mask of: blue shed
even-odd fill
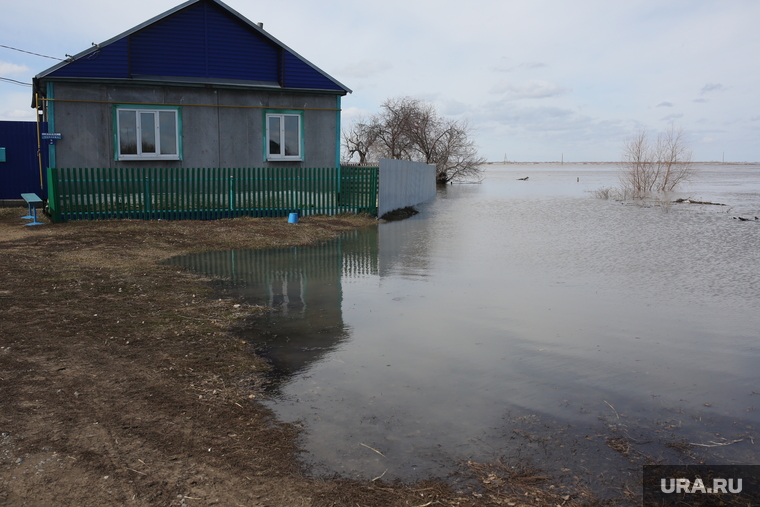
[[[190,0],[109,40],[94,46],[35,76],[34,92],[39,98],[49,132],[61,133],[61,138],[48,148],[50,167],[337,167],[340,163],[340,123],[341,97],[352,91],[249,20],[218,0]]]
[[[43,199],[47,199],[47,189],[45,175],[47,160],[46,144],[40,144],[38,130],[47,133],[47,124],[24,121],[0,121],[0,205],[4,205],[6,201],[21,202],[21,193],[35,193]],[[38,153],[42,156],[40,161]]]

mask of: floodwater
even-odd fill
[[[527,165],[489,165],[482,184],[448,185],[413,218],[357,231],[321,246],[262,251],[241,251],[185,256],[171,261],[220,278],[220,289],[248,302],[273,306],[278,310],[243,332],[274,365],[266,402],[282,420],[302,425],[304,457],[315,473],[355,477],[411,480],[429,476],[446,477],[464,460],[529,459],[543,468],[593,476],[616,470],[623,474],[632,466],[629,457],[606,445],[609,438],[625,438],[637,452],[674,464],[697,458],[713,464],[760,464],[760,220],[738,220],[760,216],[760,166],[705,165],[682,191],[672,196],[727,205],[649,203],[645,206],[595,198],[593,190],[618,185],[616,167],[609,165],[535,164]],[[686,453],[666,444],[695,443]]]

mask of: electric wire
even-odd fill
[[[0,82],[6,82],[22,86],[27,86],[31,88],[32,84],[19,81],[8,78],[0,77]]]
[[[64,61],[64,59],[59,58],[40,54],[12,47],[0,44],[0,47],[17,51],[29,54],[36,56],[52,59],[62,61]]]
[[[59,58],[40,54],[5,45],[0,44],[0,47],[32,55],[52,59],[61,61],[65,61]],[[4,82],[21,86],[31,87],[33,84],[23,82],[16,80],[4,77],[0,77],[0,82]]]

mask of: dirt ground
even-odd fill
[[[25,207],[0,210],[0,505],[75,506],[355,506],[586,505],[598,504],[581,488],[570,492],[556,488],[538,471],[495,463],[467,465],[473,485],[459,492],[435,480],[414,484],[308,478],[298,464],[297,428],[277,421],[257,399],[263,363],[246,344],[232,338],[230,331],[238,320],[266,310],[215,296],[206,279],[158,262],[178,254],[201,251],[275,247],[319,242],[351,229],[376,223],[370,216],[306,217],[294,225],[283,219],[241,219],[212,221],[119,221],[75,222],[26,226]]]

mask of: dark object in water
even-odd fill
[[[385,213],[380,219],[388,221],[393,221],[402,220],[408,218],[417,214],[418,212],[414,207],[410,206],[409,207],[401,208]]]
[[[713,205],[722,206],[726,206],[725,204],[717,203],[706,201],[700,201],[688,199],[680,198],[673,201],[676,203],[694,204]]]
[[[518,178],[519,181],[526,181],[530,178],[529,177],[526,177],[522,178]]]

